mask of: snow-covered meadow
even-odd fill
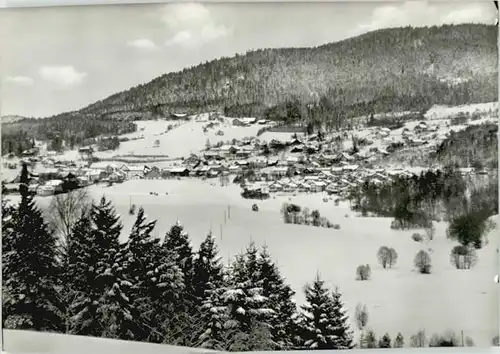
[[[323,194],[301,195],[289,198],[284,196],[264,201],[245,200],[239,196],[240,190],[236,184],[220,188],[217,181],[183,180],[133,180],[111,187],[93,186],[89,188],[90,195],[96,200],[104,195],[114,203],[116,210],[121,216],[124,227],[122,237],[125,240],[135,218],[128,213],[130,203],[144,207],[148,218],[158,220],[155,236],[162,237],[177,220],[184,225],[191,238],[193,246],[197,247],[211,228],[218,241],[220,253],[225,262],[246,247],[252,239],[257,245],[265,244],[290,284],[297,293],[296,300],[300,305],[305,300],[301,289],[305,283],[312,281],[318,271],[330,287],[339,286],[352,319],[357,302],[366,304],[369,311],[368,326],[380,336],[387,332],[393,337],[401,331],[406,340],[422,328],[430,335],[448,330],[471,337],[477,346],[489,346],[492,338],[496,335],[498,307],[496,288],[493,280],[497,266],[495,231],[490,234],[490,243],[478,252],[479,263],[470,271],[455,270],[449,262],[450,251],[455,244],[445,238],[445,223],[436,224],[436,238],[425,245],[411,240],[412,231],[396,231],[389,229],[391,219],[357,217],[346,204],[334,205],[333,201],[323,202]],[[281,203],[290,201],[304,207],[318,210],[332,222],[340,224],[340,230],[284,224],[280,214]],[[398,252],[398,262],[394,269],[385,270],[378,264],[376,254],[379,247],[385,245],[392,247]],[[431,250],[433,272],[429,275],[421,275],[414,271],[413,260],[419,249]],[[372,279],[368,281],[355,281],[355,272],[358,265],[368,263],[372,268]],[[46,210],[51,198],[37,198],[40,206]],[[253,212],[250,207],[254,202],[259,205],[259,212]],[[154,190],[159,196],[150,195]]]

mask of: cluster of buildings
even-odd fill
[[[366,182],[377,184],[382,184],[389,183],[395,176],[411,176],[416,172],[402,169],[396,170],[372,169],[364,168],[358,165],[345,165],[328,168],[320,168],[309,174],[305,175],[299,175],[287,176],[274,181],[258,181],[246,184],[245,188],[249,190],[260,191],[267,194],[276,193],[292,194],[299,193],[314,193],[325,192],[329,194],[337,194],[341,196],[345,195],[350,188],[364,184]]]
[[[368,169],[369,163],[390,154],[397,148],[422,145],[431,140],[435,141],[446,136],[438,136],[438,125],[431,126],[424,122],[420,122],[411,129],[405,128],[396,134],[388,128],[373,128],[363,139],[359,139],[360,147],[355,153],[351,147],[346,147],[345,141],[349,142],[353,138],[345,132],[336,136],[309,135],[305,138],[294,133],[288,141],[273,139],[267,142],[262,141],[255,137],[233,140],[230,144],[210,146],[204,151],[165,165],[161,163],[142,165],[111,162],[93,162],[93,149],[88,147],[79,149],[80,161],[59,161],[56,156],[41,156],[35,151],[30,151],[18,162],[11,156],[4,159],[4,167],[15,168],[26,162],[31,167],[32,181],[30,188],[34,194],[51,195],[63,191],[65,183],[82,187],[101,182],[108,183],[120,183],[130,179],[193,178],[210,178],[233,175],[248,189],[259,189],[267,193],[324,192],[341,194],[349,188],[369,180],[375,183],[383,183],[391,179],[393,175],[412,174],[403,170],[387,171],[383,169]],[[241,118],[234,125],[264,124],[268,122]],[[18,183],[15,178],[9,186],[15,189],[12,184]]]

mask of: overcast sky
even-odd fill
[[[15,114],[40,117],[77,109],[117,92],[148,81],[162,74],[223,56],[230,56],[252,49],[273,47],[312,46],[339,40],[375,29],[408,25],[416,26],[471,22],[494,24],[495,10],[493,2],[439,2],[427,3],[419,1],[412,3],[374,3],[214,3],[196,4],[84,6],[0,9],[0,70],[1,76],[0,107],[2,115]]]

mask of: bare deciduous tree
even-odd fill
[[[358,303],[356,307],[355,317],[357,326],[360,331],[362,331],[366,326],[369,318],[367,309],[366,305],[362,305],[361,303]]]
[[[91,203],[87,190],[84,188],[79,188],[63,194],[56,195],[52,198],[49,209],[49,224],[59,236],[59,242],[63,252],[66,247],[66,241],[71,232],[74,225],[81,216],[84,213],[88,211]]]
[[[433,240],[433,239],[435,235],[435,228],[431,221],[430,227],[425,228],[425,230],[428,240]]]
[[[391,268],[397,261],[397,254],[395,250],[386,246],[383,246],[379,248],[377,255],[377,256],[380,263],[384,269],[388,267]]]
[[[394,248],[390,248],[389,266],[392,268],[397,262],[398,255]]]
[[[456,347],[460,346],[460,341],[457,335],[452,331],[446,331],[443,335],[435,334],[430,338],[429,345],[431,347]]]
[[[419,348],[426,347],[427,345],[427,339],[424,330],[420,330],[417,334],[411,336],[410,341],[410,346],[415,348]]]

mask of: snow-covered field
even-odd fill
[[[491,112],[493,117],[497,117],[498,107],[498,102],[489,102],[487,103],[480,103],[467,105],[453,106],[448,106],[436,105],[430,108],[425,114],[425,118],[430,120],[437,119],[441,119],[456,115],[459,113],[467,113],[471,114],[476,112],[481,113]]]
[[[192,153],[197,153],[205,148],[207,140],[213,145],[220,141],[224,142],[242,138],[255,136],[262,125],[253,125],[246,127],[236,126],[232,125],[232,119],[227,118],[219,125],[210,129],[205,133],[203,131],[203,126],[209,123],[206,121],[200,121],[193,119],[189,121],[168,121],[164,120],[152,121],[137,121],[138,133],[124,135],[130,137],[139,137],[143,135],[144,139],[122,142],[117,150],[113,151],[96,153],[96,156],[110,157],[118,155],[167,155],[173,158],[184,157],[188,156]],[[165,134],[167,126],[178,124],[180,125]],[[223,131],[225,135],[215,135],[219,130]],[[155,140],[159,140],[159,145],[155,147]]]
[[[370,316],[368,324],[379,336],[387,332],[393,337],[401,330],[408,344],[409,337],[423,327],[428,335],[450,329],[471,337],[477,346],[490,346],[491,340],[496,334],[498,311],[496,288],[493,279],[497,267],[496,242],[490,233],[490,244],[478,252],[479,261],[474,269],[467,271],[454,270],[449,261],[450,250],[455,244],[446,239],[444,223],[436,224],[436,238],[428,244],[415,243],[411,238],[412,231],[393,231],[389,226],[392,219],[356,217],[347,205],[334,206],[333,201],[324,202],[321,194],[291,197],[293,202],[302,206],[317,209],[332,222],[340,224],[341,230],[317,228],[310,226],[284,225],[280,215],[280,207],[290,197],[279,197],[265,201],[243,200],[238,186],[219,187],[217,180],[203,182],[199,180],[135,180],[111,187],[92,186],[89,190],[94,200],[105,194],[112,201],[122,218],[124,226],[123,241],[135,220],[128,214],[129,202],[144,207],[149,218],[158,220],[155,236],[161,237],[178,218],[185,227],[196,248],[211,227],[217,237],[220,254],[226,260],[244,249],[251,239],[259,245],[266,244],[290,284],[297,292],[296,299],[299,304],[304,301],[302,286],[313,279],[318,271],[330,286],[339,286],[352,319],[356,303],[367,304]],[[432,248],[432,275],[421,275],[414,271],[413,258],[419,250]],[[392,247],[398,252],[398,263],[394,269],[384,270],[377,262],[376,254],[379,247],[385,245]],[[355,280],[356,266],[368,263],[372,268],[372,280],[360,282]],[[51,198],[38,198],[40,206],[45,209]],[[230,206],[230,217],[224,224],[224,213]],[[250,211],[253,203],[259,204],[260,212]],[[158,192],[158,196],[149,195],[150,191]]]

